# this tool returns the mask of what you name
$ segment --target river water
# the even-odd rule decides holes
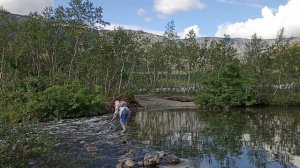
[[[264,108],[237,110],[228,112],[219,112],[198,110],[146,111],[142,111],[137,113],[134,118],[134,126],[137,130],[137,138],[144,141],[149,141],[151,147],[167,152],[176,154],[178,157],[187,158],[198,163],[200,167],[270,167],[274,168],[279,167],[300,167],[300,108],[269,108]]]

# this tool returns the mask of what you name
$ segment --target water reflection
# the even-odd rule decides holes
[[[300,167],[300,109],[283,109],[266,108],[262,109],[255,109],[223,113],[207,112],[202,111],[198,112],[191,110],[167,111],[148,112],[146,111],[137,113],[135,120],[139,130],[138,137],[144,140],[150,140],[151,145],[162,150],[174,153],[181,157],[197,159],[200,163],[201,167]]]

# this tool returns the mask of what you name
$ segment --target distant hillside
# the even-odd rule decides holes
[[[237,38],[231,38],[230,40],[230,44],[234,46],[240,54],[243,53],[245,44],[251,39]],[[142,36],[149,38],[152,42],[162,41],[164,37],[163,36],[150,33],[142,31],[130,30],[127,31],[134,31],[132,32],[138,33]],[[205,41],[206,40],[211,41],[215,40],[216,41],[222,40],[224,38],[216,37],[198,37],[197,40],[200,43]],[[10,14],[12,18],[13,18],[19,21],[22,21],[28,18],[28,16],[15,14]],[[293,37],[292,39],[291,37],[291,42],[300,41],[300,37]],[[271,44],[275,42],[275,40],[273,39],[266,39],[267,43]]]
[[[17,20],[18,21],[22,21],[27,19],[29,17],[25,15],[21,15],[15,14],[10,13],[10,17]]]
[[[229,43],[237,49],[238,53],[243,53],[245,44],[250,41],[250,39],[240,38],[231,38],[229,42]],[[155,42],[158,41],[162,41],[164,37],[159,35],[154,34],[146,32],[140,32],[143,36],[147,37],[152,40],[151,41]],[[218,37],[198,37],[197,40],[200,43],[202,43],[207,40],[208,41],[219,41],[223,39],[224,38]],[[292,44],[294,42],[296,41],[300,41],[300,37],[293,37],[290,39]],[[271,44],[275,42],[275,39],[265,39],[265,41],[269,44]],[[138,32],[139,31],[131,30],[132,31]]]

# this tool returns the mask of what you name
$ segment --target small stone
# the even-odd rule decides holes
[[[126,160],[125,163],[125,168],[130,168],[134,167],[134,162],[130,159],[128,160]]]
[[[150,145],[150,141],[143,141],[142,144],[146,145]]]
[[[57,147],[61,145],[61,143],[57,143],[53,146],[56,147]]]
[[[138,164],[139,167],[144,167],[144,162],[143,161],[139,161]]]
[[[80,144],[85,144],[86,142],[85,141],[81,141]]]
[[[97,152],[98,150],[99,149],[95,146],[88,146],[87,148],[86,146],[86,151],[89,152]]]
[[[118,165],[117,163],[116,168],[123,168],[125,166],[123,166],[126,160],[122,159],[123,160],[118,160]]]
[[[116,168],[123,168],[123,163],[118,163],[116,166]]]

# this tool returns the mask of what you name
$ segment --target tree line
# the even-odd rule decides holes
[[[0,9],[0,92],[2,96],[2,109],[13,101],[20,106],[14,109],[23,109],[24,113],[34,115],[43,111],[42,114],[56,111],[52,117],[63,116],[71,117],[83,110],[89,111],[90,102],[84,102],[85,96],[94,95],[90,100],[93,106],[103,103],[105,97],[136,94],[143,90],[150,93],[152,88],[172,88],[176,87],[193,88],[198,87],[201,91],[197,93],[196,102],[200,105],[219,107],[244,106],[271,104],[298,105],[300,101],[299,96],[299,75],[300,48],[299,43],[290,43],[284,35],[284,29],[280,30],[274,43],[270,44],[255,34],[246,44],[242,57],[230,43],[230,37],[226,35],[220,40],[216,40],[199,42],[194,31],[190,31],[184,39],[180,39],[176,32],[174,20],[168,22],[162,40],[154,40],[148,37],[141,31],[130,31],[117,26],[112,32],[102,28],[110,22],[103,20],[103,9],[95,6],[87,0],[70,0],[68,7],[47,8],[41,13],[31,12],[26,20],[18,21],[9,14],[5,9]],[[60,102],[63,98],[72,110],[56,105],[52,102]],[[48,94],[53,96],[43,98],[43,104],[41,97]],[[65,111],[71,111],[67,115]]]

